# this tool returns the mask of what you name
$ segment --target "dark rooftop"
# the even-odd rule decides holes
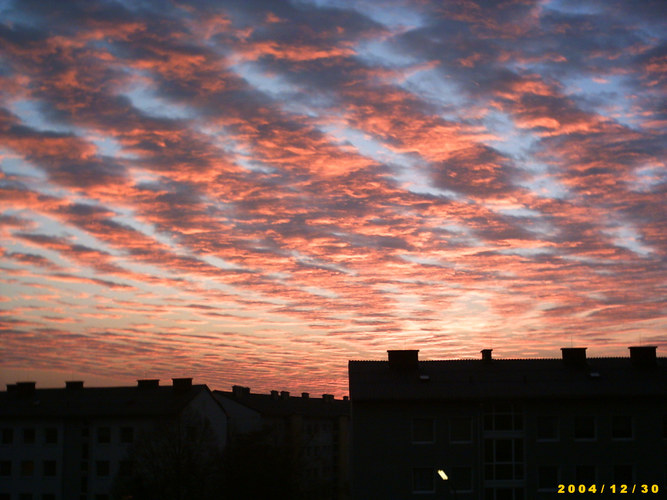
[[[352,401],[409,399],[414,400],[474,400],[499,398],[555,398],[643,396],[650,397],[667,397],[667,358],[655,357],[655,347],[641,347],[632,352],[633,359],[616,357],[585,358],[585,348],[566,348],[561,359],[491,359],[489,350],[485,350],[481,359],[467,360],[417,361],[413,370],[391,368],[391,360],[375,361],[349,361],[350,394]],[[570,359],[571,353],[575,353],[575,363]]]
[[[174,386],[160,386],[154,381],[129,387],[116,387],[84,388],[82,383],[68,383],[66,388],[51,388],[43,389],[35,388],[35,384],[25,382],[8,385],[8,390],[0,393],[0,418],[21,417],[33,418],[46,417],[58,417],[62,418],[103,416],[114,417],[133,417],[175,415],[185,408],[189,402],[203,391],[210,392],[206,385],[196,385],[188,384],[186,379],[174,379]]]
[[[292,396],[287,392],[274,391],[270,394],[259,394],[251,393],[249,388],[234,386],[233,391],[213,391],[214,396],[220,396],[225,397],[267,416],[278,416],[301,415],[313,417],[331,417],[345,415],[349,415],[350,411],[349,400],[336,399],[331,395],[323,394],[321,398],[314,397],[307,393],[303,393],[299,396]]]

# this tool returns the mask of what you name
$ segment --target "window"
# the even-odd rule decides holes
[[[634,483],[633,474],[633,465],[614,465],[613,471],[614,477],[614,483],[618,485],[623,484],[628,485]]]
[[[50,444],[56,444],[58,440],[58,432],[57,428],[46,428],[45,431],[45,443]]]
[[[633,436],[632,416],[612,416],[612,439],[631,439]]]
[[[45,460],[47,461],[43,461],[43,475],[46,476],[55,476],[56,474],[56,461],[52,460]]]
[[[119,469],[118,474],[125,477],[130,476],[132,475],[133,465],[132,466],[132,461],[128,460],[121,460],[119,463]]]
[[[449,480],[453,489],[458,492],[472,491],[472,468],[465,466],[452,466],[451,476]]]
[[[110,472],[110,465],[109,461],[97,461],[96,464],[96,472],[97,476],[104,477],[108,476]]]
[[[544,466],[538,466],[538,490],[542,491],[546,491],[555,492],[558,482],[558,466],[553,466],[548,465]]]
[[[524,492],[523,488],[501,487],[497,488],[485,488],[484,500],[524,500]]]
[[[12,470],[12,462],[7,460],[3,460],[1,461],[0,462],[0,476],[11,476]]]
[[[523,420],[522,416],[512,403],[496,403],[485,407],[484,424],[484,431],[517,431],[523,429]]]
[[[592,465],[579,465],[575,467],[575,483],[579,485],[582,484],[587,485],[595,484],[596,480],[596,467]]]
[[[465,417],[457,417],[451,419],[450,438],[451,442],[472,442],[472,419]]]
[[[485,480],[518,480],[523,479],[524,472],[523,467],[523,440],[518,438],[512,439],[484,439],[484,446],[485,467],[484,468]]]
[[[539,416],[536,421],[537,427],[537,439],[541,441],[553,441],[558,440],[559,436],[558,421],[557,417],[551,416]]]
[[[109,427],[99,427],[97,430],[97,442],[101,444],[105,444],[110,443],[111,439],[111,432]]]
[[[430,493],[434,492],[435,488],[434,475],[434,470],[431,468],[414,468],[412,476],[413,484],[413,493]]]
[[[120,432],[120,439],[121,443],[132,443],[134,439],[134,429],[131,427],[121,427]]]
[[[25,460],[21,462],[21,476],[32,476],[34,472],[34,462],[30,460]]]
[[[591,440],[595,439],[596,435],[595,422],[595,417],[589,416],[579,416],[575,417],[574,426],[574,438],[580,440]]]
[[[412,422],[412,443],[433,443],[435,440],[435,423],[433,418],[414,418]]]
[[[23,443],[26,444],[34,444],[35,442],[35,438],[36,432],[34,428],[23,428]]]
[[[13,440],[13,429],[9,428],[3,428],[2,431],[2,444],[12,444]]]

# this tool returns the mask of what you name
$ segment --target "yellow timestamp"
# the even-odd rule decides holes
[[[615,494],[634,494],[638,493],[645,494],[655,494],[659,493],[660,489],[659,484],[603,484],[597,485],[593,484],[589,485],[581,484],[558,484],[557,493],[562,494],[602,494],[606,493]]]

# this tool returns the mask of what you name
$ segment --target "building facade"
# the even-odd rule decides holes
[[[418,361],[418,351],[389,351],[387,361],[349,361],[349,374],[352,409],[352,490],[354,499],[379,498],[387,499],[444,498],[491,500],[514,500],[552,498],[560,488],[590,489],[631,487],[667,491],[667,359],[656,357],[656,347],[630,347],[630,358],[586,358],[586,348],[563,348],[561,359],[531,359],[513,360],[493,359],[491,350],[482,350],[482,360]]]
[[[141,436],[163,425],[180,422],[190,426],[193,416],[208,422],[218,446],[226,444],[226,414],[205,385],[193,385],[191,379],[173,379],[173,386],[160,386],[158,380],[139,380],[136,387],[85,388],[82,382],[67,382],[64,389],[37,389],[34,382],[21,382],[9,385],[7,392],[0,392],[0,500],[110,500],[113,483],[117,477],[132,476],[134,466],[127,453]]]
[[[346,397],[342,400],[326,394],[321,397],[312,397],[307,392],[295,397],[286,391],[273,391],[269,394],[253,394],[248,387],[234,386],[232,391],[213,391],[229,417],[230,440],[252,433],[262,433],[268,443],[285,450],[285,460],[292,458],[300,496],[314,500],[340,500],[349,498],[349,420],[350,404]]]

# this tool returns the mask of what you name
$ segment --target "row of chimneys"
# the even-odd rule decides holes
[[[234,396],[239,398],[250,394],[250,389],[251,388],[237,385],[233,385],[232,388],[232,393]],[[272,390],[270,393],[271,398],[275,400],[281,399],[284,400],[288,400],[290,397],[290,391],[280,391]],[[330,394],[322,394],[322,400],[326,402],[332,401],[334,400],[334,396]],[[310,394],[307,392],[301,392],[301,399],[307,400],[310,399]],[[344,396],[342,400],[348,400],[348,396]]]
[[[418,366],[418,354],[419,350],[388,350],[388,359],[390,368],[399,369],[416,369]],[[656,354],[657,346],[632,346],[628,348],[630,351],[630,360],[634,366],[646,368],[657,366],[657,358]],[[561,348],[563,364],[567,366],[586,366],[587,362],[586,357],[586,348],[574,347],[568,348]],[[483,363],[492,363],[492,349],[484,349],[481,351]]]
[[[31,393],[35,391],[36,386],[35,382],[29,381],[31,382],[18,382],[14,384],[7,384],[7,392],[13,392],[23,394]],[[190,389],[192,386],[192,378],[172,378],[172,386],[175,391],[184,391]],[[137,388],[142,389],[154,389],[160,387],[159,383],[159,379],[141,379],[137,381]],[[84,381],[65,381],[65,389],[72,391],[84,389]]]

